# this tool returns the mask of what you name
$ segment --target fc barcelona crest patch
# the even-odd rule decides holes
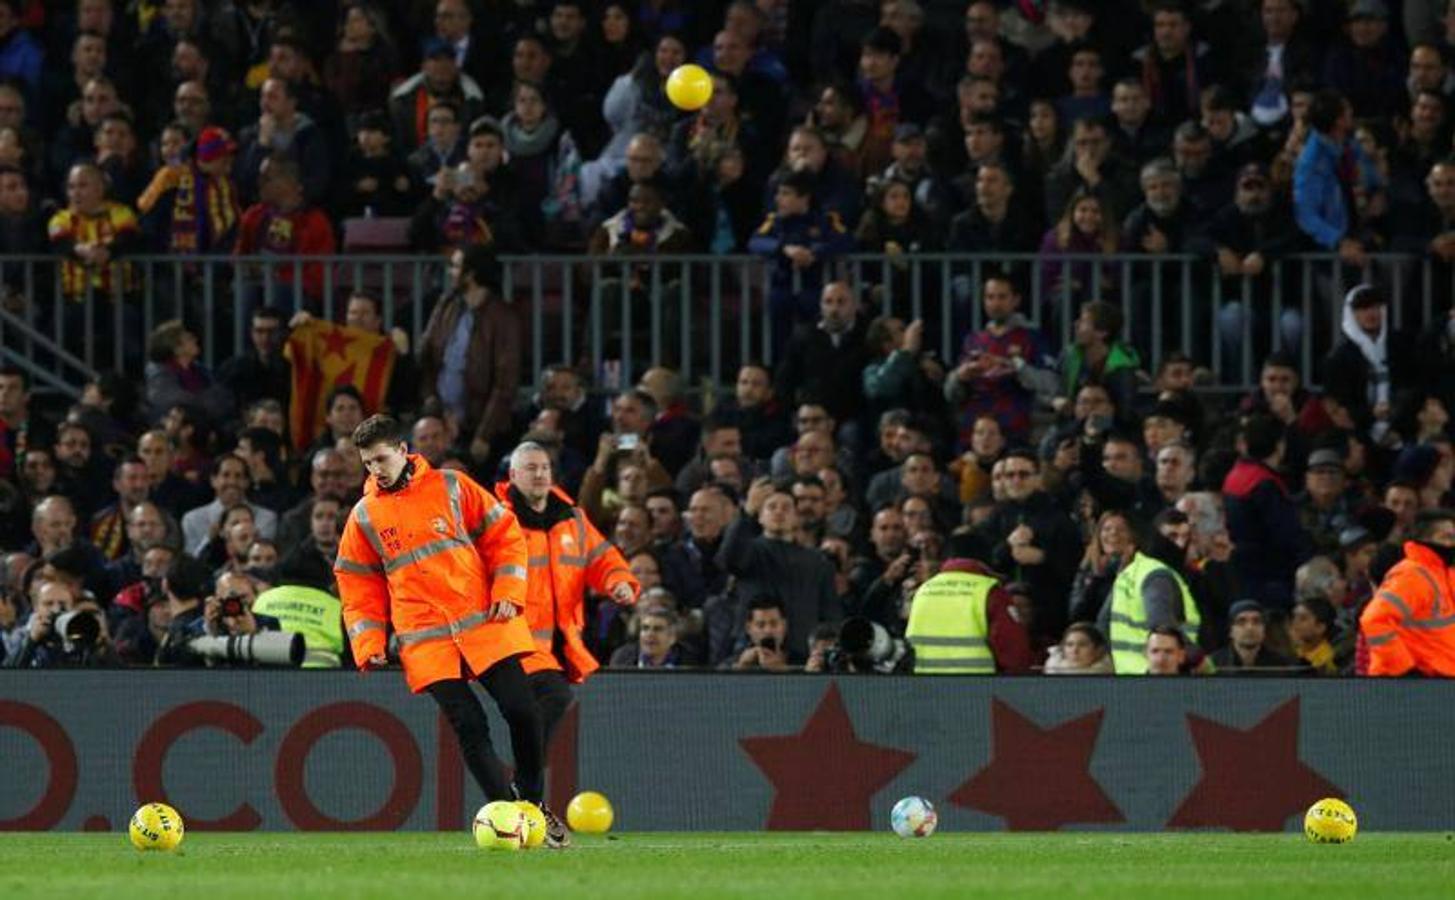
[[[450,531],[447,521],[442,517],[436,516],[431,521],[431,526],[436,533],[443,535],[448,535]]]

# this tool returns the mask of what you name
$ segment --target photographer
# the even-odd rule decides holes
[[[194,619],[192,637],[252,635],[262,631],[280,631],[280,624],[276,618],[252,612],[258,590],[251,578],[244,574],[230,572],[217,577],[213,595],[205,599],[200,625]]]
[[[804,671],[824,672],[834,674],[908,674],[913,671],[914,656],[905,640],[894,636],[882,625],[863,617],[850,617],[840,624],[832,642],[821,651],[816,660],[812,653]]]
[[[104,667],[120,666],[120,662],[111,648],[103,617],[94,601],[77,602],[77,596],[72,587],[61,580],[45,580],[36,582],[33,595],[33,610],[25,626],[22,640],[16,653],[4,663],[11,668]]]

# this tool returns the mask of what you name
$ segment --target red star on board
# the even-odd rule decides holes
[[[999,698],[992,698],[992,761],[954,791],[947,799],[954,804],[1003,818],[1009,830],[1055,830],[1072,823],[1118,823],[1126,821],[1122,813],[1088,771],[1103,715],[1102,709],[1044,730]]]
[[[324,357],[335,354],[342,358],[347,358],[346,348],[354,339],[346,334],[343,329],[334,328],[326,331],[321,335],[325,345],[321,356]]]
[[[739,743],[773,785],[775,793],[766,824],[769,830],[867,830],[870,826],[870,806],[872,798],[916,758],[912,752],[865,743],[857,738],[836,684],[831,684],[817,707],[798,734],[742,738]]]
[[[1250,729],[1238,729],[1190,713],[1186,716],[1203,774],[1167,823],[1168,827],[1200,828],[1219,827],[1242,831],[1281,831],[1288,816],[1303,812],[1310,804],[1326,796],[1344,797],[1343,791],[1300,761],[1298,748],[1299,698],[1295,696],[1268,714]]]

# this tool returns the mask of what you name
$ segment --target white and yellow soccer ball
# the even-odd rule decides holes
[[[538,806],[528,801],[518,801],[517,804],[525,818],[527,829],[524,845],[526,849],[538,848],[544,843],[547,836],[547,825],[544,815]]]
[[[525,815],[516,803],[508,801],[495,801],[486,804],[477,812],[473,824],[473,832],[476,843],[481,849],[514,851],[522,849],[525,845],[529,828]]]
[[[931,803],[922,797],[910,796],[899,800],[891,810],[891,826],[894,832],[901,837],[927,837],[933,833],[937,825],[938,817]]]
[[[1307,811],[1304,822],[1305,835],[1311,842],[1325,844],[1340,844],[1349,842],[1355,837],[1358,827],[1357,816],[1348,803],[1337,798],[1324,798],[1313,804]]]
[[[154,802],[142,805],[131,817],[128,830],[130,841],[135,848],[142,851],[162,850],[167,851],[175,849],[183,840],[185,828],[182,818],[174,808],[164,803]]]

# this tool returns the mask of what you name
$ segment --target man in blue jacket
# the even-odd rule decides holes
[[[1347,100],[1335,90],[1323,90],[1315,95],[1309,106],[1308,119],[1311,130],[1295,166],[1293,191],[1295,218],[1300,229],[1321,249],[1337,253],[1345,264],[1363,268],[1367,261],[1367,247],[1361,238],[1352,203],[1356,190],[1371,193],[1383,190],[1384,186],[1371,160],[1365,155],[1358,142],[1351,139],[1354,129],[1353,111]]]

